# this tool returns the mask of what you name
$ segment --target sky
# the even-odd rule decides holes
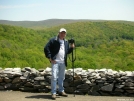
[[[0,20],[22,21],[39,21],[51,19],[81,19],[100,20],[117,20],[134,21],[134,0],[0,0]]]

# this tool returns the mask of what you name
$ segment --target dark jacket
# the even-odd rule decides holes
[[[55,37],[49,40],[49,41],[44,48],[44,52],[46,57],[50,59],[50,57],[53,61],[54,60],[56,59],[56,55],[57,55],[60,49],[60,45],[59,38],[57,37]],[[68,41],[65,39],[64,41],[65,49],[65,53],[64,60],[66,67],[67,65],[67,54],[71,53],[73,50],[73,48],[70,48],[69,45]]]

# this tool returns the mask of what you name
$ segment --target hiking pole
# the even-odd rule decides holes
[[[74,86],[75,88],[74,79],[74,62],[76,59],[76,48],[74,48],[73,47],[72,56],[72,60],[71,58],[72,62],[71,60],[72,64],[73,74],[73,88],[74,98],[75,96],[75,90]],[[74,39],[71,38],[69,41],[69,43],[74,44],[75,46],[75,42]],[[75,49],[75,57],[74,54],[74,49]]]
[[[73,51],[72,51],[72,68],[73,68],[73,93],[74,93],[74,97],[75,97],[75,84],[74,84],[74,62],[76,60],[76,57],[74,57]],[[76,55],[75,55],[76,56]]]

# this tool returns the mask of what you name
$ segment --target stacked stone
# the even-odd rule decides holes
[[[20,81],[21,81],[19,77],[22,75],[21,69],[19,68],[7,68],[3,70],[1,68],[0,73],[0,88],[1,90],[8,89],[14,89],[15,90],[19,88],[21,84]]]
[[[3,71],[1,68],[0,75],[0,90],[14,90],[29,91],[29,92],[34,91],[40,91],[40,89],[44,91],[49,92],[48,88],[47,88],[49,84],[46,81],[43,74],[45,71],[45,70],[41,72],[40,72],[34,68],[28,67],[26,67],[22,69],[20,68],[5,68]]]
[[[107,69],[93,70],[89,69],[88,72],[89,70],[88,74],[89,72],[88,76],[89,74],[88,78],[91,82],[91,88],[89,92],[89,94],[94,95],[120,95],[120,96],[124,95],[128,96],[126,95],[132,95],[133,97],[134,91],[134,72],[129,72],[131,71],[126,72],[120,71],[119,72],[111,70],[112,69]],[[128,80],[130,81],[128,84]]]
[[[68,93],[84,94],[95,95],[101,95],[105,96],[109,95],[109,96],[113,95],[118,96],[133,96],[134,94],[134,71],[115,71],[111,69],[92,69],[84,70],[81,68],[77,68],[73,69],[70,69],[66,70],[64,84],[65,91]],[[35,68],[27,67],[26,67],[22,69],[18,67],[16,68],[6,68],[4,69],[0,68],[0,90],[18,90],[32,92],[30,91],[44,92],[48,93],[51,89],[51,68],[47,67],[46,69],[42,69],[36,70]]]

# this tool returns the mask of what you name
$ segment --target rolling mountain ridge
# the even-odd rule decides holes
[[[35,21],[12,21],[4,20],[0,20],[0,24],[10,25],[15,26],[19,26],[27,28],[38,29],[43,29],[55,26],[57,26],[71,23],[80,22],[105,22],[109,20],[95,20],[81,19],[76,20],[74,19],[75,20],[69,19],[47,19],[49,20]],[[126,21],[114,21],[117,22],[123,23],[127,24],[134,25],[134,22]]]

